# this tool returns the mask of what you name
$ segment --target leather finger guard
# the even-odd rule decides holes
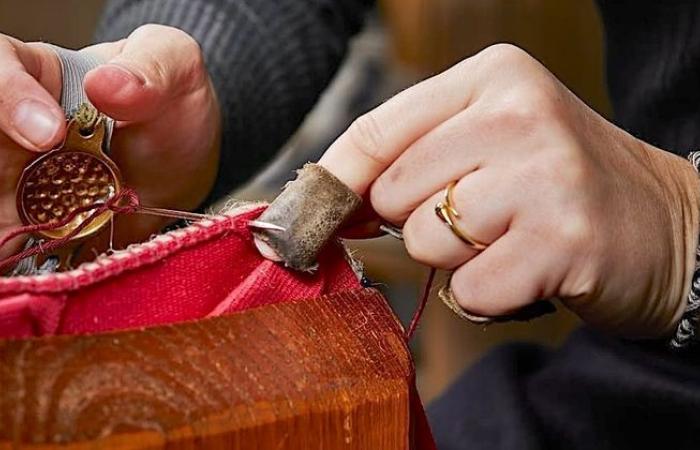
[[[299,170],[295,180],[287,184],[282,192],[257,220],[283,227],[284,231],[279,230],[255,229],[254,235],[268,245],[287,266],[293,269],[303,271],[313,271],[317,265],[317,255],[347,218],[360,207],[362,199],[323,167],[316,164],[309,163]]]

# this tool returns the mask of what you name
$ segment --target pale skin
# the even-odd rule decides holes
[[[403,227],[407,252],[420,263],[454,271],[450,286],[459,305],[473,313],[490,316],[511,312],[542,297],[556,297],[590,323],[617,334],[638,337],[659,337],[671,332],[685,307],[698,236],[700,182],[691,164],[625,133],[590,109],[530,55],[508,44],[490,47],[441,74],[409,88],[359,119],[332,145],[319,162],[360,195],[364,195],[381,219]],[[167,27],[147,26],[136,30],[128,39],[85,49],[102,55],[109,63],[92,71],[84,82],[89,97],[97,107],[120,122],[113,144],[114,157],[146,205],[186,209],[197,206],[211,189],[218,161],[219,109],[196,43],[184,33]],[[56,56],[39,44],[25,44],[8,37],[0,37],[0,152],[3,163],[0,190],[0,236],[19,224],[14,203],[14,186],[26,162],[61,143],[66,130],[58,104],[60,77]],[[489,247],[478,253],[454,235],[433,213],[445,187],[455,180],[455,207],[460,214],[458,226]],[[125,242],[146,236],[161,224],[131,217],[133,234],[122,238]],[[30,120],[18,107],[27,100],[40,105],[44,112]],[[33,135],[20,124],[32,123],[44,131]]]
[[[646,144],[608,122],[583,103],[531,56],[512,45],[496,45],[401,93],[359,119],[327,150],[319,162],[357,193],[366,195],[375,211],[387,222],[403,226],[406,248],[414,259],[431,266],[454,271],[449,285],[458,303],[473,314],[492,316],[512,312],[541,298],[559,298],[585,320],[613,333],[636,337],[659,337],[672,331],[685,307],[697,241],[700,183],[692,166],[683,159]],[[460,214],[457,226],[489,247],[482,252],[475,251],[453,234],[434,214],[435,204],[442,200],[444,187],[457,180],[454,192],[455,208]]]

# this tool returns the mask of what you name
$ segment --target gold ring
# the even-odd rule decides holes
[[[452,192],[457,183],[456,181],[449,183],[445,190],[443,201],[436,204],[435,209],[436,215],[448,226],[455,236],[459,238],[473,249],[479,251],[486,249],[488,245],[477,240],[472,237],[467,233],[459,229],[456,223],[456,220],[459,216],[459,214],[453,206],[453,197]]]

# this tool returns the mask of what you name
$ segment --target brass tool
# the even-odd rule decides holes
[[[91,130],[81,129],[81,122],[75,119],[68,123],[67,136],[62,146],[42,156],[33,162],[24,170],[17,187],[16,199],[19,215],[25,225],[41,225],[61,220],[79,208],[106,201],[118,193],[122,186],[121,176],[118,167],[102,150],[106,134],[104,118],[99,118]],[[71,222],[62,227],[38,232],[39,237],[49,239],[60,239],[68,235],[90,216],[90,211],[77,215]],[[95,235],[109,223],[114,213],[110,211],[105,211],[93,220],[71,240],[76,240]]]

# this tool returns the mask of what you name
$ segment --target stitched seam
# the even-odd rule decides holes
[[[168,232],[143,243],[133,244],[122,251],[109,255],[103,255],[93,262],[86,263],[73,270],[61,273],[32,276],[24,276],[0,279],[0,295],[14,294],[21,292],[46,293],[75,290],[120,274],[132,270],[151,264],[177,252],[229,232],[240,234],[247,228],[240,215],[252,212],[261,205],[251,205],[224,215],[218,215],[192,224],[185,228]]]

